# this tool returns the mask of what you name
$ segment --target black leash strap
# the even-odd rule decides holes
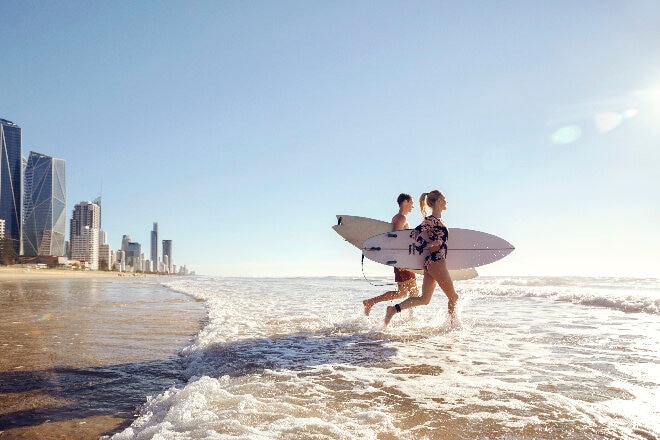
[[[396,285],[396,283],[376,284],[373,283],[368,279],[367,278],[364,271],[364,261],[365,257],[363,253],[362,255],[361,262],[363,276],[367,282],[373,286],[379,287],[390,286]]]

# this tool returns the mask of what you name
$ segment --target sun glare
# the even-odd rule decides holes
[[[645,120],[651,120],[660,122],[660,88],[654,89],[640,89],[621,97],[598,101],[575,104],[576,109],[570,108],[565,110],[567,114],[562,119],[564,124],[555,130],[551,136],[551,142],[556,145],[566,145],[576,142],[586,136],[590,136],[594,129],[597,134],[604,135],[625,124],[627,120],[643,115]]]

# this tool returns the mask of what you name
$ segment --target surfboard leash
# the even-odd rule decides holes
[[[372,283],[366,276],[364,270],[364,262],[365,256],[363,253],[361,259],[362,273],[364,278],[367,282],[373,286],[377,287],[392,286],[396,285],[396,283],[376,284]]]

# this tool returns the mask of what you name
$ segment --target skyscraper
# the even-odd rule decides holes
[[[17,255],[22,251],[21,244],[22,206],[21,202],[22,188],[22,143],[21,128],[14,123],[0,118],[0,219],[5,220],[5,228],[6,238],[13,240],[14,249]]]
[[[151,232],[151,251],[152,271],[157,272],[159,267],[158,262],[159,262],[158,255],[158,244],[159,238],[158,227],[158,223],[154,221],[153,225],[153,229]]]
[[[172,240],[163,240],[162,242],[163,256],[163,260],[167,266],[165,268],[168,273],[173,273],[173,269],[172,246]]]
[[[23,227],[23,254],[27,256],[65,256],[66,199],[65,161],[30,151],[25,171],[23,207],[24,218]]]
[[[89,263],[90,268],[94,270],[98,269],[99,247],[100,211],[100,207],[92,202],[86,201],[75,205],[72,217],[70,223],[70,245],[71,259]]]

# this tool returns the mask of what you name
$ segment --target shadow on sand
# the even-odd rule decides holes
[[[172,359],[97,367],[78,368],[62,367],[36,371],[21,371],[0,373],[0,399],[9,401],[8,394],[17,393],[13,399],[34,399],[34,402],[21,406],[30,408],[0,415],[0,431],[14,428],[38,425],[47,422],[57,422],[106,415],[132,420],[137,407],[144,402],[147,395],[153,395],[173,386],[185,383],[179,358],[173,357]],[[125,423],[121,428],[131,423]]]

